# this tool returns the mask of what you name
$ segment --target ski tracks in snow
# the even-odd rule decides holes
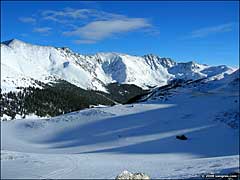
[[[60,155],[63,156],[59,159],[59,163],[61,163],[61,166],[65,166],[61,168],[59,168],[53,171],[46,175],[45,176],[46,179],[57,179],[66,177],[70,177],[68,175],[73,172],[73,171],[78,170],[78,163],[77,158],[71,157],[71,155],[62,155],[64,154]],[[64,165],[63,163],[64,161]]]

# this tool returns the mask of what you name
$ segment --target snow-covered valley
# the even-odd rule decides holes
[[[127,170],[134,172],[144,172],[152,178],[190,178],[212,173],[221,174],[227,174],[239,170],[239,70],[230,75],[225,75],[219,80],[207,79],[199,83],[176,87],[167,91],[167,98],[161,98],[161,91],[156,88],[151,95],[146,97],[143,102],[123,105],[119,104],[111,107],[97,107],[83,110],[47,119],[26,119],[1,122],[1,178],[18,178],[61,179],[79,178],[86,179],[101,178],[105,179],[114,178],[122,171]],[[175,137],[182,134],[186,135],[187,140],[180,140]]]

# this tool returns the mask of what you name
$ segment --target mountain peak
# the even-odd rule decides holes
[[[68,53],[73,53],[73,52],[70,48],[66,47],[60,47],[56,49],[61,50],[62,50]]]
[[[2,44],[8,45],[18,43],[26,43],[18,39],[13,38],[15,39],[6,40],[8,41],[3,41]]]
[[[191,65],[199,64],[194,60],[186,62],[186,64],[193,64]]]
[[[1,44],[3,44],[7,46],[15,47],[16,46],[17,47],[21,45],[26,46],[26,45],[29,46],[40,46],[44,47],[42,46],[47,47],[54,47],[52,46],[48,46],[36,44],[34,44],[24,41],[14,38],[14,39],[9,40],[1,42]]]
[[[194,62],[182,63],[178,63],[170,58],[164,58],[156,55],[150,54],[143,56],[138,56],[112,52],[104,52],[95,54],[90,56],[86,55],[82,55],[71,51],[68,47],[64,47],[58,48],[51,46],[34,45],[17,39],[12,39],[1,44],[1,64],[4,68],[2,74],[6,80],[8,77],[19,77],[19,73],[23,76],[39,80],[43,82],[50,77],[63,79],[84,89],[92,89],[106,91],[105,85],[114,82],[129,84],[134,84],[143,88],[147,88],[150,86],[161,86],[166,84],[168,80],[173,78],[190,79],[198,79],[204,77],[217,75],[232,71],[227,68],[205,66]],[[16,87],[14,83],[18,81],[17,78],[13,83],[9,81],[11,85],[7,84],[4,86],[8,87],[11,86]],[[25,86],[25,81],[18,80],[22,84],[17,87]]]
[[[144,58],[162,58],[157,55],[151,53],[149,54],[143,55]]]
[[[160,63],[163,67],[168,68],[169,68],[177,64],[175,61],[170,58],[162,57],[152,54],[149,54],[145,55],[142,57],[148,61],[150,60],[151,61],[156,61]]]

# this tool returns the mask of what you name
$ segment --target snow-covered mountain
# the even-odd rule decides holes
[[[231,94],[238,95],[239,93],[239,88],[240,78],[239,69],[232,72],[234,73],[228,74],[221,75],[223,74],[221,74],[217,76],[213,79],[213,77],[203,78],[197,80],[177,81],[173,81],[170,83],[168,85],[154,88],[151,92],[146,95],[143,95],[139,97],[140,98],[135,101],[150,101],[154,100],[155,101],[157,99],[162,101],[163,102],[167,101],[170,99],[174,99],[179,93],[186,94],[202,95],[221,94],[221,93],[226,94]]]
[[[54,90],[58,87],[58,91],[54,94],[48,88],[44,93],[46,100],[40,96],[32,96],[32,90],[26,91],[31,96],[23,95],[22,91],[18,91],[19,96],[11,92],[5,93],[7,102],[1,108],[11,115],[23,111],[22,115],[28,115],[28,111],[34,114],[29,114],[31,118],[11,121],[1,121],[1,178],[6,179],[12,178],[63,179],[100,179],[111,179],[124,170],[144,172],[154,179],[198,179],[204,175],[215,174],[229,174],[239,172],[239,71],[226,66],[212,66],[202,65],[195,62],[179,63],[167,58],[162,58],[152,55],[146,55],[141,57],[115,53],[100,53],[90,56],[81,55],[73,52],[67,48],[58,48],[47,46],[40,46],[28,44],[18,40],[12,40],[1,44],[1,87],[4,91],[15,90],[16,87],[41,86],[36,80],[47,82],[63,79],[67,81],[66,86],[51,86]],[[85,89],[96,89],[105,91],[105,85],[112,82],[135,84],[143,88],[151,86],[158,86],[133,98],[139,98],[141,102],[130,104],[116,104],[112,106],[96,106],[79,111],[73,106],[69,114],[65,109],[55,108],[62,115],[41,119],[34,117],[39,109],[46,114],[52,111],[44,111],[55,107],[51,98],[58,100],[55,95],[64,96],[63,89],[71,89],[69,97],[57,102],[67,107],[77,101],[78,105],[85,102],[76,98],[78,93],[72,94],[71,92],[78,92],[85,97],[89,96],[95,99],[101,97],[111,100],[107,93],[89,94],[72,85],[73,84]],[[122,93],[129,93],[130,87],[120,89]],[[114,84],[111,90],[117,92],[119,84]],[[182,140],[176,138],[183,135],[188,139]]]
[[[188,79],[198,79],[204,77],[216,76],[221,77],[226,73],[228,74],[232,73],[234,69],[226,66],[214,66],[202,65],[195,62],[178,63],[169,58],[162,58],[158,56],[151,55],[139,56],[134,56],[118,53],[98,53],[94,55],[83,55],[75,53],[68,48],[58,48],[50,46],[44,46],[34,45],[15,39],[1,43],[1,88],[4,93],[17,87],[37,86],[35,80],[43,82],[49,82],[59,78],[67,81],[84,89],[91,89],[95,90],[106,91],[105,85],[114,82],[125,84],[134,84],[145,89],[154,86],[159,86],[166,85],[168,81],[175,78]]]
[[[215,174],[224,176],[235,172],[235,180],[239,171],[239,70],[230,75],[226,75],[218,81],[205,78],[195,81],[188,81],[169,89],[165,88],[160,89],[156,88],[153,95],[141,103],[118,105],[107,107],[96,107],[82,110],[47,119],[27,119],[1,122],[1,179],[14,179],[18,178],[29,179],[100,179],[113,179],[124,170],[135,172],[144,172],[153,179],[199,179],[204,175]],[[180,140],[175,137],[185,135],[188,140]]]

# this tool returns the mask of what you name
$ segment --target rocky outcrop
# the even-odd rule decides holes
[[[115,179],[118,180],[124,179],[125,180],[150,180],[150,177],[144,173],[136,172],[138,173],[132,173],[128,171],[124,170],[126,171],[124,171],[118,175]]]

